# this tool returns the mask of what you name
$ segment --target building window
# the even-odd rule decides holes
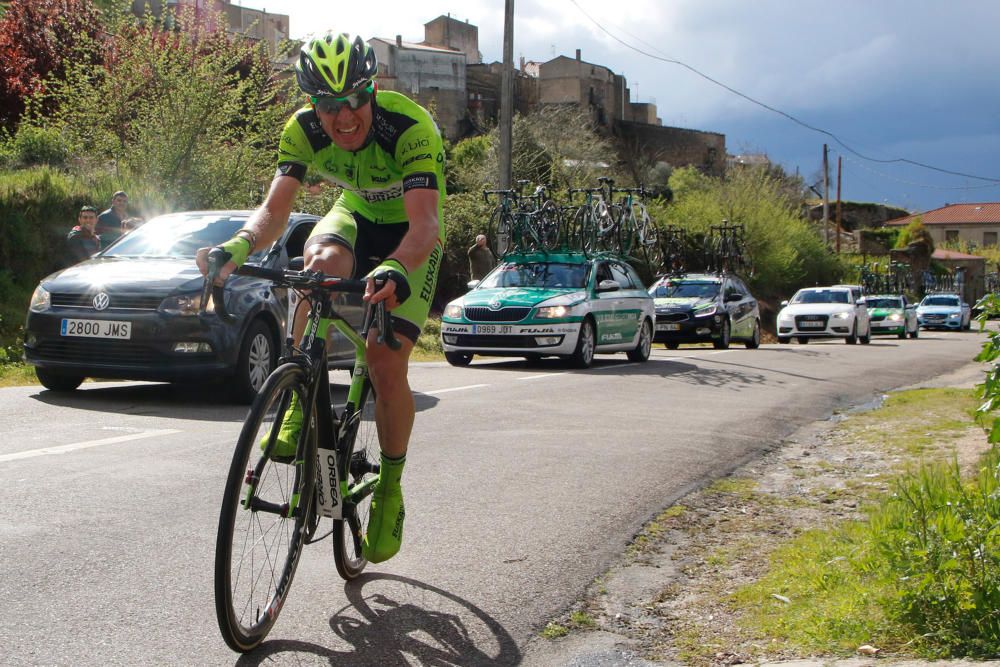
[[[984,232],[983,237],[983,246],[996,246],[997,244],[998,235],[997,232]]]
[[[945,230],[945,242],[955,242],[959,240],[959,230]]]

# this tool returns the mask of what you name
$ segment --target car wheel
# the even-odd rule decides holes
[[[271,331],[264,321],[257,319],[250,324],[244,337],[235,373],[232,392],[234,399],[241,403],[251,403],[267,378],[276,366],[276,351]]]
[[[870,327],[864,336],[859,336],[858,338],[861,344],[866,345],[871,342],[871,332]]]
[[[591,319],[584,319],[579,332],[577,344],[575,349],[569,360],[572,365],[577,368],[588,368],[592,363],[596,345],[594,327]]]
[[[805,336],[798,336],[797,339],[798,343],[803,345],[808,344],[809,340],[809,338]]]
[[[668,342],[664,343],[665,348],[671,350],[677,350],[679,347],[679,343],[675,342]]]
[[[637,362],[644,362],[648,360],[650,355],[652,340],[651,326],[649,320],[644,320],[640,328],[639,337],[636,348],[627,352],[627,356],[630,361]]]
[[[857,332],[857,321],[855,320],[852,326],[851,334],[845,338],[845,342],[850,345],[856,344],[858,339]]]
[[[730,344],[731,331],[731,327],[728,319],[723,320],[721,333],[718,339],[713,339],[712,343],[714,348],[717,349],[723,350],[728,348]]]
[[[745,341],[745,347],[748,349],[755,349],[759,348],[761,339],[760,324],[759,320],[755,320],[751,337]]]
[[[785,336],[779,336],[777,341],[781,344],[790,344],[791,340],[791,337]]]
[[[75,374],[56,371],[35,367],[35,373],[39,381],[46,389],[59,392],[68,392],[77,389],[84,379],[84,376]]]
[[[464,367],[469,365],[473,359],[473,355],[464,353],[454,352],[445,352],[445,357],[449,364],[458,367]]]

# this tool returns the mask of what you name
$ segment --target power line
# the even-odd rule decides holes
[[[903,184],[921,188],[944,190],[968,190],[991,189],[1000,187],[1000,183],[994,183],[982,185],[952,186],[942,186],[919,183],[899,178],[874,169],[860,161],[852,159],[850,156],[843,155],[844,159],[850,163],[859,167],[871,173],[886,179]]]
[[[882,164],[899,163],[907,164],[946,174],[1000,184],[1000,179],[970,174],[942,168],[905,158],[880,159],[865,155],[851,147],[830,131],[809,124],[784,111],[753,98],[679,60],[653,54],[638,48],[615,35],[587,13],[575,0],[569,0],[582,14],[603,32],[616,41],[629,49],[653,59],[683,67],[700,77],[754,104],[783,117],[807,129],[827,136],[850,153],[863,160]],[[639,39],[635,38],[653,50],[658,50]]]

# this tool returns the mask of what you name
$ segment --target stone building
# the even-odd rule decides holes
[[[143,16],[147,8],[156,17],[162,17],[165,11],[175,13],[186,10],[192,10],[214,28],[216,19],[224,21],[229,31],[263,41],[267,42],[272,54],[277,53],[278,46],[290,37],[288,15],[234,5],[230,0],[132,0],[132,12],[138,16]]]
[[[462,120],[466,117],[467,99],[466,70],[466,54],[461,51],[428,45],[404,42],[398,34],[394,40],[373,38],[368,41],[375,51],[379,65],[378,84],[382,89],[394,90],[405,94],[433,112],[444,136],[452,140],[463,137]]]

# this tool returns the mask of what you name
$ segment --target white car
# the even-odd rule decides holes
[[[863,345],[869,343],[871,338],[870,320],[863,298],[859,298],[849,286],[841,287],[818,287],[801,289],[788,301],[783,302],[777,320],[779,343],[789,343],[794,336],[803,345],[811,338],[844,338],[847,344],[855,344],[859,339]]]
[[[961,330],[967,330],[971,328],[971,307],[956,294],[940,293],[926,295],[918,306],[916,311],[919,325],[924,328],[945,328]]]

